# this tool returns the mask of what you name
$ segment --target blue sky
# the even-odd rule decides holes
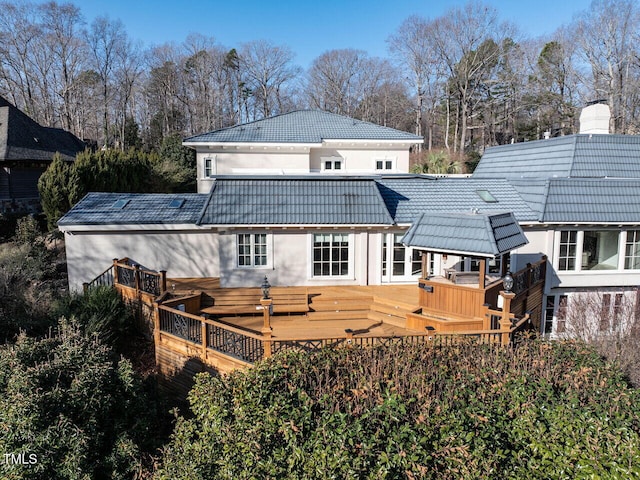
[[[214,37],[219,44],[231,48],[247,41],[262,39],[270,40],[276,44],[289,46],[296,55],[295,62],[304,68],[308,67],[314,58],[328,50],[344,48],[364,49],[370,56],[387,56],[386,40],[409,15],[416,14],[428,18],[435,18],[447,12],[450,8],[462,5],[466,2],[447,0],[270,0],[84,0],[76,3],[81,9],[88,23],[99,15],[106,15],[112,19],[121,19],[131,39],[142,41],[145,46],[159,45],[168,42],[183,42],[189,33],[198,33]],[[503,20],[513,22],[527,36],[545,35],[570,22],[575,14],[588,8],[591,0],[488,0],[483,3],[495,6]]]

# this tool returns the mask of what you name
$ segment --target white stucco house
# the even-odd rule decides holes
[[[409,172],[409,158],[410,148],[423,142],[423,138],[406,132],[319,110],[302,110],[194,136],[184,140],[183,145],[195,149],[197,154],[197,175],[198,193],[209,193],[215,177],[222,175],[295,175],[315,173],[342,175],[405,173]]]
[[[419,251],[403,244],[403,237],[418,217],[436,213],[512,213],[529,242],[486,263],[487,272],[499,272],[505,263],[514,272],[546,255],[549,259],[541,324],[542,333],[560,337],[566,330],[566,310],[584,294],[597,292],[600,311],[614,321],[597,328],[614,328],[615,318],[624,305],[638,311],[640,276],[640,137],[589,133],[489,148],[471,178],[437,178],[406,173],[410,146],[421,140],[413,135],[324,112],[297,112],[185,139],[185,143],[198,151],[198,193],[169,195],[90,193],[59,220],[59,229],[65,233],[70,287],[77,290],[109,266],[113,258],[128,257],[154,270],[166,270],[169,277],[219,277],[222,287],[257,286],[266,274],[273,285],[375,285],[417,282],[422,262]],[[480,266],[471,256],[430,253],[426,261],[429,275],[441,275],[448,269],[476,271]],[[455,227],[441,233],[455,240]]]

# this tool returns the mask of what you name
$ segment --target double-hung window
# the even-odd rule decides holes
[[[345,277],[350,275],[350,255],[349,234],[345,233],[321,233],[313,235],[312,256],[312,272],[314,277]]]
[[[237,234],[237,259],[238,267],[268,267],[268,239],[267,234],[263,233],[257,234]]]
[[[210,157],[208,157],[204,159],[204,177],[207,178],[212,177],[214,174],[214,158]]]

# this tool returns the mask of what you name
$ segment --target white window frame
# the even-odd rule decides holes
[[[401,261],[394,258],[396,246],[396,237],[401,237],[407,232],[389,232],[382,234],[381,256],[380,260],[381,264],[381,275],[382,281],[386,283],[393,282],[402,282],[413,281],[421,277],[422,273],[421,269],[422,265],[422,260],[420,254],[420,260],[415,260],[414,254],[419,255],[421,250],[410,247],[402,246],[402,253],[403,257]],[[402,263],[404,271],[404,275],[394,275],[394,263]],[[415,262],[420,262],[420,271],[414,275],[413,272],[413,266]],[[426,251],[422,255],[429,255]],[[433,261],[433,254],[430,259]]]
[[[208,156],[203,159],[203,178],[210,178],[216,175],[216,156]]]
[[[640,270],[640,268],[627,268],[627,258],[632,259],[632,264],[638,262],[640,265],[640,255],[627,255],[627,247],[631,245],[634,250],[637,250],[634,247],[640,246],[640,229],[631,230],[623,231],[621,236],[625,236],[621,240],[621,246],[619,250],[621,252],[622,262],[622,269],[628,271],[634,271]]]
[[[580,230],[571,229],[565,230],[556,230],[554,238],[554,259],[553,263],[554,267],[559,274],[568,273],[585,272],[596,275],[610,273],[618,271],[625,271],[625,262],[627,231],[621,230],[602,228],[587,228]],[[584,235],[587,232],[612,231],[618,233],[618,251],[617,268],[609,270],[583,269]],[[560,255],[561,237],[563,232],[576,232],[576,242],[574,262],[574,269],[560,269]]]
[[[344,158],[337,156],[332,156],[330,157],[321,157],[321,171],[342,172],[344,171]],[[336,165],[339,165],[339,168],[336,168]],[[331,165],[327,168],[327,164]]]
[[[352,233],[337,231],[328,232],[326,231],[318,231],[309,234],[309,278],[314,279],[352,280],[356,277],[354,275],[355,269],[355,235]],[[315,275],[315,240],[317,235],[331,235],[333,245],[333,235],[346,235],[347,239],[347,252],[348,256],[347,261],[347,275]],[[331,265],[331,260],[328,261]]]
[[[374,158],[374,170],[378,172],[392,172],[396,171],[396,158]],[[378,164],[380,161],[382,164],[382,168],[378,168]],[[391,168],[387,168],[388,165]]]
[[[272,269],[272,235],[265,232],[240,232],[235,235],[235,256],[237,269]],[[259,254],[265,257],[265,264],[256,264],[257,255],[256,248],[259,247],[264,248],[264,253]],[[257,237],[264,235],[264,243],[258,241]],[[242,264],[241,257],[248,258],[248,263]],[[249,243],[241,243],[244,237],[248,237]],[[241,252],[241,247],[247,247],[249,252]]]

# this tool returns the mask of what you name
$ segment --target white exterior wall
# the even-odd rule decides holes
[[[341,170],[330,173],[353,174],[392,173],[408,173],[409,169],[409,146],[398,147],[381,144],[376,146],[361,147],[312,148],[310,154],[310,172],[319,172],[323,171],[323,159],[327,157],[335,157],[343,159]],[[386,170],[380,171],[376,170],[376,160],[392,160],[394,168],[391,170]]]
[[[122,258],[127,257],[139,264],[156,271],[167,270],[167,277],[218,277],[220,273],[218,259],[217,236],[209,231],[156,231],[144,232],[140,231],[122,232],[76,232],[65,234],[65,240],[70,290],[81,291],[83,282],[89,282],[108,268],[112,263],[114,258]]]
[[[238,175],[249,174],[256,175],[287,174],[292,175],[310,173],[308,149],[300,149],[284,148],[272,151],[256,148],[231,151],[198,151],[197,156],[197,171],[198,193],[206,193],[210,191],[213,180],[205,175],[205,159],[210,158],[212,162],[212,175]]]
[[[243,230],[239,229],[231,232],[221,233],[219,238],[220,272],[221,287],[234,287],[257,286],[262,282],[263,276],[267,275],[271,284],[275,286],[348,285],[365,285],[379,269],[380,258],[371,251],[370,233],[366,231],[357,231],[346,229],[272,230],[268,231],[268,250],[269,258],[267,267],[239,267],[237,259],[237,235],[243,233],[262,233],[262,230]],[[313,246],[313,233],[346,233],[350,235],[350,264],[349,275],[344,277],[314,278],[312,270]]]
[[[299,146],[276,145],[249,147],[233,147],[209,149],[198,149],[196,156],[198,193],[209,193],[214,180],[205,176],[205,159],[211,159],[211,175],[298,175],[323,172],[323,157],[343,158],[343,169],[327,173],[348,174],[402,173],[409,172],[409,152],[410,144],[393,145],[376,143],[352,147],[343,146],[314,148]],[[392,160],[393,170],[376,170],[376,160]]]

